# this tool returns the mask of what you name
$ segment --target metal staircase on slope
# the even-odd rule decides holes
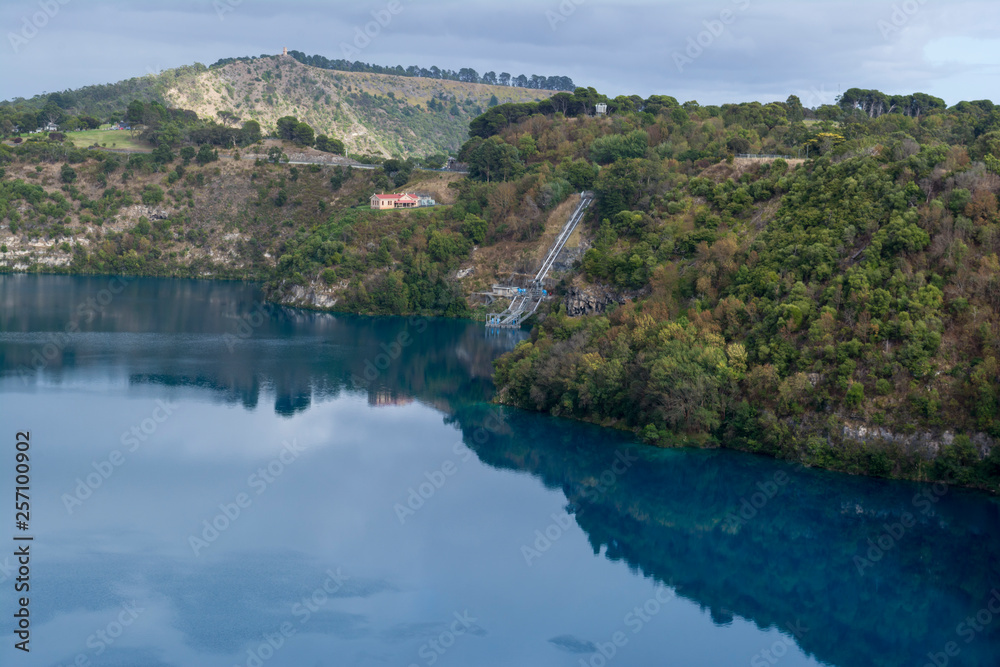
[[[541,303],[549,294],[542,287],[549,272],[568,240],[582,220],[588,207],[593,203],[594,195],[590,192],[583,192],[579,204],[553,243],[528,289],[517,289],[517,293],[506,310],[501,313],[491,313],[487,316],[486,327],[516,327],[521,325],[525,319],[536,312]]]

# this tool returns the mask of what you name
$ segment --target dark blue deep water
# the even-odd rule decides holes
[[[981,493],[827,473],[729,451],[654,450],[618,432],[492,406],[491,362],[522,335],[489,336],[477,323],[332,316],[263,305],[256,287],[237,283],[0,275],[0,665],[92,665],[130,667],[409,665],[696,666],[995,666],[1000,664],[1000,503]],[[31,431],[31,653],[15,651],[14,458],[17,431]]]

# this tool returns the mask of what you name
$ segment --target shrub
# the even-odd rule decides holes
[[[972,201],[972,196],[969,190],[964,188],[958,188],[953,190],[948,201],[948,206],[954,214],[958,215],[963,212]]]
[[[462,233],[476,244],[482,244],[486,237],[487,227],[486,221],[479,217],[470,213],[466,215],[465,219],[462,226]]]
[[[328,137],[329,136],[321,134],[316,137],[315,148],[322,151],[344,156],[345,148],[343,142],[337,139]]]
[[[845,397],[845,403],[848,407],[855,408],[859,406],[864,401],[864,389],[863,384],[854,381],[850,386]]]
[[[210,162],[218,160],[218,152],[212,149],[210,145],[206,144],[202,144],[196,156],[196,160],[199,165],[204,165]]]
[[[144,187],[141,197],[143,203],[150,206],[161,203],[164,199],[164,192],[160,187],[153,185],[148,185]]]
[[[431,235],[428,245],[428,250],[431,257],[437,261],[447,263],[450,259],[467,254],[469,250],[469,241],[457,234],[446,232],[441,232],[435,231]]]
[[[608,164],[622,159],[633,158],[640,158],[644,156],[648,147],[648,134],[640,129],[625,135],[611,135],[595,140],[591,146],[591,159],[600,164]]]

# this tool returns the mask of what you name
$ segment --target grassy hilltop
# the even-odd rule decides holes
[[[93,86],[58,94],[56,99],[69,113],[103,118],[123,111],[133,100],[158,103],[168,107],[192,111],[202,118],[217,119],[219,112],[228,112],[241,121],[258,121],[265,133],[273,130],[279,117],[294,116],[314,127],[316,132],[343,140],[349,153],[404,156],[454,153],[466,141],[470,121],[494,103],[533,101],[551,96],[551,91],[374,73],[325,70],[305,65],[290,56],[272,56],[230,62],[210,69],[197,64],[108,85]],[[53,96],[41,96],[25,103],[34,108],[42,108]]]

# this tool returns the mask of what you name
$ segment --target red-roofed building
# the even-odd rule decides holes
[[[371,208],[381,210],[391,209],[414,208],[420,206],[420,199],[415,195],[404,193],[402,194],[373,194],[371,200]]]

